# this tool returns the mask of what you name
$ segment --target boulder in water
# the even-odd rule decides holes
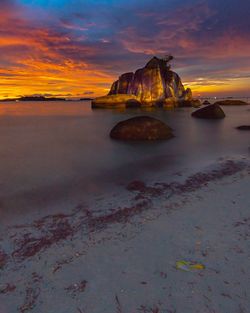
[[[218,104],[212,104],[214,105],[209,105],[200,109],[199,109],[192,113],[192,116],[197,118],[210,119],[221,119],[225,117],[225,113],[224,112]]]
[[[128,141],[145,141],[164,140],[169,139],[173,137],[172,129],[163,122],[157,119],[151,117],[145,116],[138,116],[118,123],[110,132],[110,137],[113,139]]]
[[[203,103],[203,105],[210,105],[211,103],[207,100],[206,99]]]

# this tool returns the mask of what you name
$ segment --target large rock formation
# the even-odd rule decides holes
[[[138,116],[118,123],[110,132],[110,136],[112,139],[123,140],[134,140],[139,141],[144,140],[148,141],[159,140],[164,140],[169,139],[173,137],[172,129],[166,125],[166,124],[159,120],[151,117],[145,116]]]
[[[192,93],[189,88],[185,90],[180,78],[175,72],[171,71],[167,60],[154,57],[148,62],[144,68],[138,69],[134,74],[133,72],[122,74],[117,81],[114,82],[107,97],[102,97],[102,101],[109,101],[111,95],[115,100],[114,96],[119,97],[123,94],[135,96],[138,101],[147,106],[155,105],[164,106],[185,106],[189,105],[192,106]],[[98,98],[93,101],[94,105]]]

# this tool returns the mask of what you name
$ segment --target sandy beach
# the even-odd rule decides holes
[[[24,225],[12,225],[2,237],[2,244],[9,247],[9,251],[1,250],[1,284],[0,288],[1,306],[1,313],[18,312],[161,312],[248,312],[250,283],[248,274],[249,256],[249,200],[250,168],[249,159],[244,158],[240,160],[224,160],[203,172],[195,174],[181,182],[170,185],[155,184],[149,187],[140,182],[131,182],[119,199],[115,194],[112,202],[114,206],[122,202],[122,197],[126,195],[129,199],[130,206],[117,208],[104,215],[97,211],[91,212],[83,205],[69,212],[48,216]],[[176,269],[176,262],[182,260],[199,262],[205,265],[205,270],[188,272]],[[102,198],[98,205],[108,205]]]

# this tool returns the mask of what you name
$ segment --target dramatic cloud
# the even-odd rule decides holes
[[[239,5],[235,0],[229,0],[221,2],[213,0],[146,0],[142,1],[130,0],[92,0],[88,1],[80,0],[71,1],[53,0],[1,0],[0,20],[0,98],[31,94],[44,94],[72,96],[79,97],[90,94],[94,96],[106,93],[112,81],[122,72],[134,70],[143,65],[151,56],[172,53],[175,57],[174,68],[183,78],[184,82],[194,90],[196,94],[206,95],[249,95],[250,74],[250,21],[249,17],[250,5],[247,1]]]

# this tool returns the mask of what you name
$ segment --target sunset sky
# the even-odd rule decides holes
[[[106,94],[112,82],[123,72],[132,71],[143,66],[154,55],[159,56],[169,53],[175,56],[172,67],[181,77],[185,85],[191,88],[196,96],[250,96],[250,1],[218,0],[87,0],[0,0],[0,99],[37,94],[70,97],[92,97]]]

